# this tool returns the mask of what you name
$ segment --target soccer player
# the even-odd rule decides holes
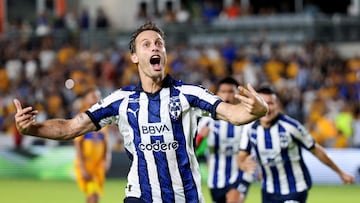
[[[244,202],[250,184],[253,180],[253,174],[244,173],[238,168],[237,159],[237,155],[239,151],[239,145],[244,125],[236,126],[231,123],[221,120],[215,120],[210,117],[202,117],[199,123],[199,129],[196,140],[197,147],[203,138],[207,137],[208,155],[207,154],[208,172],[207,184],[210,189],[212,199],[214,203],[240,203]],[[230,77],[226,77],[218,82],[216,93],[225,102],[232,104],[236,104],[235,94],[239,85],[237,81]]]
[[[104,128],[100,131],[94,132],[89,132],[82,136],[77,137],[74,141],[76,152],[75,164],[75,168],[76,180],[81,191],[83,191],[86,196],[86,203],[98,203],[100,197],[103,193],[103,187],[105,179],[105,174],[110,165],[111,155],[110,150],[108,149],[106,128]],[[85,110],[100,100],[100,93],[97,89],[91,88],[85,92],[84,92],[82,100],[82,105],[80,109],[81,112]]]
[[[241,101],[235,105],[224,102],[206,89],[198,85],[188,84],[174,79],[169,75],[165,75],[165,66],[167,58],[163,31],[150,21],[139,27],[132,35],[129,44],[131,61],[137,65],[140,81],[138,85],[124,87],[114,92],[87,110],[71,119],[53,119],[38,123],[33,119],[37,112],[31,107],[23,108],[18,100],[14,100],[17,110],[15,116],[16,126],[22,134],[59,140],[72,139],[80,135],[100,129],[107,125],[114,124],[118,126],[120,133],[124,138],[124,146],[132,162],[128,176],[125,203],[144,202],[148,203],[153,202],[159,203],[164,202],[205,202],[201,190],[201,185],[199,167],[194,151],[194,141],[197,128],[197,119],[207,112],[214,118],[226,120],[238,125],[250,122],[266,114],[267,110],[267,105],[250,85],[246,88],[239,86],[239,94],[235,97]]]
[[[262,190],[262,203],[283,203],[290,202],[305,203],[307,199],[309,189],[311,188],[311,177],[302,157],[301,152],[302,148],[308,150],[322,162],[328,166],[337,173],[345,184],[352,184],[355,178],[341,170],[328,156],[322,147],[314,141],[303,125],[296,120],[280,112],[280,102],[275,91],[269,86],[262,86],[257,91],[262,98],[267,102],[269,109],[268,113],[263,117],[252,123],[246,134],[242,139],[240,145],[241,150],[238,157],[239,166],[243,171],[254,172],[257,163],[261,166],[263,179]],[[256,163],[253,155],[249,155],[252,147],[255,151]]]

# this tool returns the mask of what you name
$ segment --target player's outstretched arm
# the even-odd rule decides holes
[[[31,107],[22,108],[21,103],[16,99],[14,99],[14,103],[17,111],[15,115],[15,122],[16,126],[20,133],[27,135],[57,140],[69,140],[74,138],[85,133],[96,130],[95,126],[90,119],[87,114],[83,113],[79,114],[71,119],[52,119],[42,122],[36,122],[35,118],[38,112]]]
[[[221,102],[216,110],[217,118],[228,121],[236,125],[246,124],[259,118],[263,116],[267,113],[268,109],[268,105],[258,94],[249,83],[246,88],[239,86],[239,94],[234,95],[239,101],[239,103],[235,105],[223,102]]]
[[[338,174],[342,180],[344,184],[353,184],[354,182],[354,177],[346,173],[339,168],[326,153],[322,147],[318,144],[315,144],[315,146],[311,151],[320,161],[328,166]]]

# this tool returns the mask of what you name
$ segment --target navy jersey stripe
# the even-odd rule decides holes
[[[234,125],[230,123],[229,122],[227,126],[227,130],[228,134],[227,132],[227,137],[229,137],[230,138],[235,136],[234,133]]]
[[[226,156],[226,160],[225,173],[226,179],[225,177],[226,183],[226,185],[228,185],[230,180],[232,165],[232,157],[230,156]]]
[[[160,94],[150,94],[148,93],[147,95],[149,100],[148,109],[148,122],[151,123],[156,123],[161,122],[160,113]]]
[[[227,155],[226,158],[225,174],[226,178],[225,177],[226,183],[226,185],[229,184],[232,168],[232,153],[234,149],[230,148],[232,149],[229,149],[229,152],[231,152],[231,155]],[[227,123],[227,132],[226,136],[229,138],[233,138],[235,136],[234,133],[234,125],[230,123]]]
[[[213,180],[213,185],[216,186],[218,181],[218,173],[217,173],[219,170],[219,155],[220,154],[216,153],[214,155],[215,158],[214,169],[213,177],[214,175]]]
[[[308,169],[305,164],[302,158],[300,161],[300,165],[303,171],[304,176],[306,183],[307,184],[309,188],[308,188],[309,190],[312,186],[312,180],[309,172]]]
[[[265,130],[264,128],[265,143],[265,148],[267,149],[271,149],[272,147],[272,140],[270,132],[270,128],[266,128]]]
[[[160,184],[162,200],[165,202],[173,202],[175,201],[174,196],[174,192],[172,188],[172,184],[171,180],[172,179],[167,177],[171,177],[169,170],[168,162],[167,161],[166,152],[160,151],[154,151],[153,153],[155,160],[156,166],[159,176],[159,184]],[[148,122],[151,123],[160,123],[161,119],[160,115],[161,109],[160,94],[147,94],[149,100],[148,109]],[[159,136],[153,135],[151,135],[151,143],[156,143],[154,142],[159,141],[160,143],[164,143],[164,140],[163,135]]]
[[[118,111],[120,105],[123,100],[122,99],[114,102],[107,106],[109,107],[105,108],[100,108],[92,112],[86,111],[87,114],[93,122],[97,128],[97,130],[101,129],[100,122],[100,120],[95,119],[97,118],[101,118],[108,117],[117,116],[119,112]]]
[[[159,151],[154,151],[153,153],[155,158],[155,162],[157,167],[158,174],[161,191],[161,194],[163,202],[173,202],[175,201],[174,192],[172,188],[172,183],[170,178],[167,177],[171,177],[169,170],[166,154],[165,152]],[[156,141],[160,141],[160,144],[164,142],[163,136],[151,136],[151,143],[155,143]]]
[[[217,173],[219,170],[219,156],[218,152],[220,143],[220,139],[219,132],[220,125],[219,121],[215,121],[214,126],[214,153],[215,161],[214,165],[213,184],[214,186],[217,185],[218,179],[218,173]]]
[[[180,172],[183,185],[189,186],[193,186],[191,188],[185,187],[184,190],[186,202],[199,202],[199,198],[197,189],[195,181],[191,171],[190,162],[186,149],[186,142],[182,124],[182,117],[180,114],[180,117],[176,120],[172,119],[172,126],[174,134],[174,139],[179,142],[179,147],[177,151],[176,152],[179,170]],[[180,92],[176,89],[174,88],[170,88],[170,96],[172,97],[179,96]]]
[[[284,166],[285,170],[290,193],[296,192],[296,184],[295,175],[294,175],[288,152],[288,146],[285,147],[287,148],[282,148],[281,151],[281,156],[284,162]],[[286,132],[285,128],[281,125],[279,125],[279,132],[280,136]]]
[[[280,187],[279,174],[277,169],[276,166],[271,166],[270,168],[273,178],[274,191],[276,194],[280,194]]]

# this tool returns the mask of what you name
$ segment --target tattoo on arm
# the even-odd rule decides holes
[[[82,122],[84,119],[83,114],[80,114],[78,117],[77,122],[78,120],[78,123]]]

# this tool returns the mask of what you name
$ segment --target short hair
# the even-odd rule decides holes
[[[218,90],[220,86],[220,85],[225,84],[231,84],[237,87],[239,86],[239,84],[233,77],[227,76],[229,77],[226,77],[222,79],[218,82],[217,87],[216,89]]]
[[[139,34],[145,31],[150,30],[157,32],[164,40],[165,35],[164,31],[160,28],[153,22],[152,21],[148,21],[142,25],[132,33],[129,44],[129,47],[130,53],[135,53],[136,49],[135,48],[135,40]]]
[[[277,96],[278,95],[277,92],[271,85],[267,84],[262,84],[264,85],[261,85],[256,89],[257,93],[266,94],[273,94]]]

